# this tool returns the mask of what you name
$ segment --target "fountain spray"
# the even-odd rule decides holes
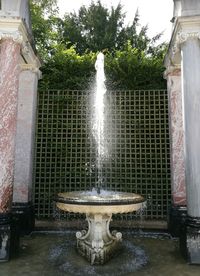
[[[109,225],[112,218],[112,214],[125,213],[136,211],[142,207],[145,201],[143,197],[136,194],[111,191],[105,191],[101,190],[103,178],[103,164],[108,156],[108,149],[106,145],[105,132],[105,112],[104,97],[106,92],[104,68],[104,55],[99,52],[95,65],[96,71],[96,86],[94,102],[94,112],[92,122],[92,130],[97,148],[97,158],[98,180],[96,187],[97,192],[94,193],[90,191],[78,191],[63,193],[59,193],[56,200],[56,206],[63,211],[86,214],[86,219],[88,222],[88,230],[84,230],[76,232],[77,244],[77,251],[83,256],[92,264],[103,264],[111,258],[116,252],[120,250],[122,239],[122,233],[115,231],[110,232]]]
[[[104,70],[104,56],[101,52],[97,55],[97,59],[95,64],[96,74],[96,83],[94,99],[94,116],[92,122],[93,123],[92,130],[93,135],[96,143],[97,151],[97,162],[98,178],[96,186],[97,192],[100,193],[100,188],[102,187],[103,177],[103,159],[104,161],[107,155],[107,152],[105,140],[105,109],[104,96],[106,92],[105,79],[106,81]]]

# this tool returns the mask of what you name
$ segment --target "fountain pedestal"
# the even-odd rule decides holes
[[[78,251],[82,256],[86,257],[88,261],[92,264],[104,264],[120,247],[122,239],[122,233],[115,231],[110,232],[109,226],[112,216],[108,214],[87,214],[86,219],[88,222],[88,231],[84,230],[80,231],[76,233],[77,243],[77,247]]]
[[[109,227],[112,216],[112,214],[125,213],[136,211],[144,207],[144,203],[145,201],[143,197],[137,194],[129,193],[107,191],[103,191],[99,194],[96,192],[78,192],[59,193],[56,199],[56,204],[59,209],[67,212],[82,213],[86,214],[86,219],[88,222],[88,230],[83,230],[76,233],[78,252],[88,260],[92,264],[103,264],[109,260],[120,247],[122,239],[122,233],[113,230],[111,234]]]

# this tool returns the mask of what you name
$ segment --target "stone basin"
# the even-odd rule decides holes
[[[84,191],[86,192],[79,191],[73,192],[59,193],[56,200],[58,208],[64,211],[77,213],[94,214],[96,213],[101,214],[111,214],[126,213],[136,211],[142,207],[144,203],[144,198],[140,195],[132,193],[117,192],[107,191],[103,190],[99,195],[96,191]]]
[[[76,232],[78,252],[88,260],[92,264],[103,264],[111,258],[111,256],[118,251],[122,240],[122,233],[115,231],[110,232],[109,225],[113,214],[119,214],[131,212],[141,209],[145,206],[145,199],[140,195],[132,193],[117,192],[101,190],[100,194],[95,191],[80,191],[60,193],[57,195],[56,202],[57,207],[62,210],[67,212],[82,213],[86,214],[86,219],[88,222],[88,229]]]

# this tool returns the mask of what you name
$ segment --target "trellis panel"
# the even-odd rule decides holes
[[[104,177],[103,188],[118,191],[135,192],[143,195],[147,200],[147,209],[144,216],[148,219],[162,219],[166,218],[171,196],[170,185],[170,164],[167,90],[143,90],[141,91],[107,91],[105,103],[106,103],[105,115],[106,119],[106,144],[108,148],[109,158],[104,162],[103,173]],[[90,120],[92,111],[92,91],[51,90],[39,92],[36,144],[35,171],[35,204],[37,217],[44,218],[49,218],[53,216],[53,196],[59,192],[92,189],[97,180],[97,172],[95,160],[95,144],[92,137]],[[122,217],[124,219],[133,218],[133,213]],[[70,218],[74,216],[70,214]]]

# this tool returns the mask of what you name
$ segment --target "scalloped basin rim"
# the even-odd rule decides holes
[[[70,208],[70,205],[75,205],[80,207],[80,205],[84,206],[88,206],[88,208],[94,206],[102,206],[100,207],[107,206],[130,205],[133,205],[132,209],[134,205],[138,205],[137,207],[135,206],[136,209],[140,209],[145,201],[144,197],[140,195],[132,193],[118,192],[106,191],[102,191],[99,195],[97,192],[85,191],[86,192],[78,191],[73,191],[75,192],[71,192],[59,193],[57,196],[55,200],[57,203],[58,208],[58,202],[61,208],[61,204],[64,205],[68,205],[68,208]]]
[[[110,205],[81,205],[75,204],[69,203],[71,204],[57,202],[56,204],[58,208],[66,212],[78,213],[93,214],[93,215],[100,214],[104,215],[107,214],[117,214],[128,213],[136,211],[143,208],[145,203],[146,202],[132,204]]]

